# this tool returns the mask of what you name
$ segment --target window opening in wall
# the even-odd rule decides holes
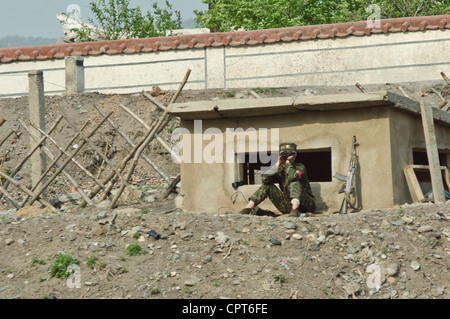
[[[425,151],[418,150],[414,150],[413,153],[413,165],[429,165],[428,161],[427,152]],[[440,166],[447,166],[447,154],[443,152],[438,152],[439,158]]]
[[[431,177],[430,172],[427,170],[415,170],[415,174],[420,185],[425,195],[431,188],[432,190]],[[429,165],[427,153],[425,150],[413,150],[413,165]],[[447,153],[443,152],[438,152],[440,166],[447,166]]]
[[[305,165],[310,182],[332,182],[332,159],[331,148],[325,148],[323,149],[299,150],[295,161]],[[246,153],[242,154],[235,154],[240,160],[238,168],[239,170],[239,180],[243,182],[244,185],[247,185],[262,184],[261,167],[266,167],[270,164],[260,162],[260,156],[256,156],[255,153]]]

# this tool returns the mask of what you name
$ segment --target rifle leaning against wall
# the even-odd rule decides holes
[[[357,168],[358,159],[356,153],[356,147],[360,145],[356,140],[356,136],[353,136],[352,148],[352,152],[348,171],[347,176],[337,173],[333,177],[344,182],[343,187],[339,190],[338,194],[344,193],[344,198],[341,205],[339,213],[343,214],[347,213],[348,207],[349,206],[355,210],[359,210],[358,197],[356,193],[355,176],[355,172]],[[353,195],[354,201],[351,200],[351,195]]]

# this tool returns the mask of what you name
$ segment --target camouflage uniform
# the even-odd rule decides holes
[[[268,198],[281,213],[286,214],[290,213],[292,208],[292,199],[298,199],[300,204],[298,209],[300,213],[314,212],[316,208],[314,195],[312,193],[310,184],[304,164],[299,163],[286,163],[278,166],[274,164],[263,176],[262,185],[249,199],[255,202],[255,207],[251,213],[259,216],[261,209],[257,206],[267,198]],[[274,184],[279,182],[279,188]],[[283,143],[280,149],[283,150]]]

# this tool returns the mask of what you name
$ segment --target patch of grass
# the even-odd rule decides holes
[[[231,97],[230,98],[235,96],[236,94],[235,90],[233,90],[231,91],[226,93],[227,97]]]
[[[281,283],[279,284],[286,283],[286,279],[284,275],[275,275],[274,277],[275,281]]]
[[[131,256],[135,256],[143,254],[142,253],[142,247],[138,244],[130,244],[127,248],[127,252],[126,250],[127,255]]]
[[[155,190],[159,188],[158,186],[148,185],[144,186],[143,186],[139,188],[141,190],[145,192],[147,192],[152,189],[153,190]]]
[[[137,232],[133,234],[133,238],[135,239],[139,239],[141,235],[140,232]]]
[[[101,269],[105,268],[107,264],[104,262],[99,262],[97,265],[99,269]]]
[[[64,254],[60,253],[56,258],[54,262],[51,266],[50,273],[52,277],[56,276],[58,278],[63,278],[67,277],[72,274],[67,272],[67,268],[72,264],[79,265],[79,261],[71,255],[67,254]]]
[[[154,295],[162,293],[161,292],[158,288],[154,287],[156,288],[151,289],[151,295]]]
[[[91,269],[95,269],[94,268],[98,260],[98,257],[94,256],[96,255],[91,255],[91,256],[87,258],[86,262],[89,268],[90,267]]]
[[[35,256],[32,260],[31,265],[31,267],[35,267],[38,264],[42,265],[46,264],[46,260],[44,259],[40,259],[36,257]]]

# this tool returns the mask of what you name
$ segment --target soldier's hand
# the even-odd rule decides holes
[[[289,163],[294,163],[295,159],[295,156],[297,155],[292,155],[288,157],[287,156],[286,162]]]
[[[286,157],[283,157],[281,154],[283,153],[281,152],[280,151],[278,161],[279,165],[284,164],[286,161]]]

